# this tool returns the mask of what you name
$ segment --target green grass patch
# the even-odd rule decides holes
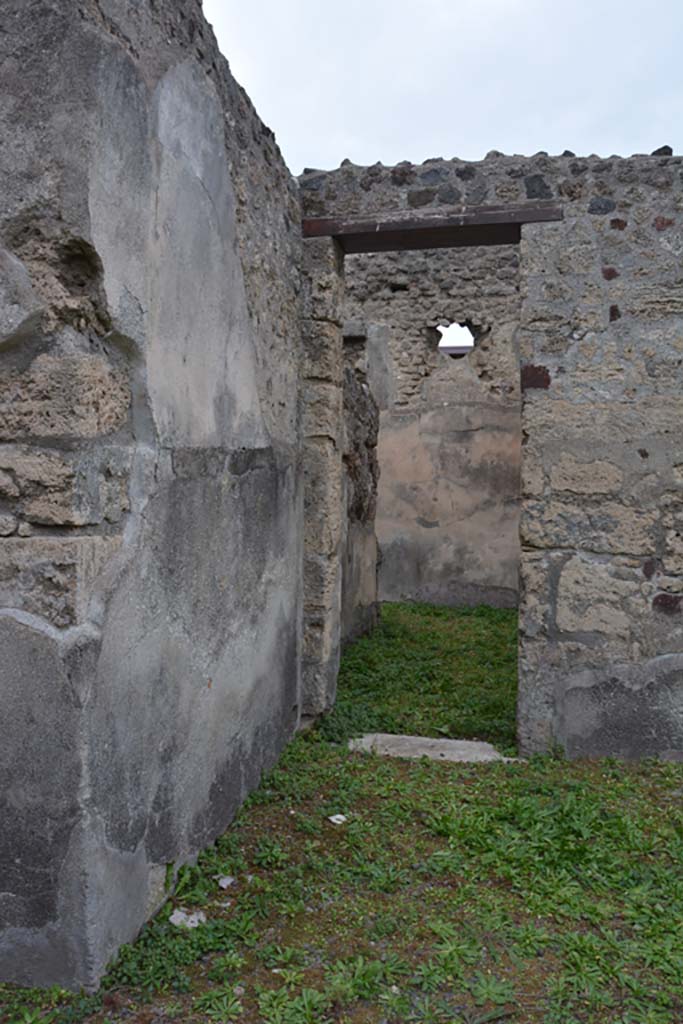
[[[510,690],[516,647],[509,614],[477,609],[467,613],[403,606],[386,609],[382,630],[345,653],[337,717],[296,740],[223,836],[180,876],[174,898],[133,945],[122,950],[98,994],[86,997],[0,986],[1,1024],[84,1021],[95,1024],[238,1021],[248,1024],[494,1024],[682,1024],[683,1006],[683,765],[664,763],[568,762],[543,756],[524,763],[467,765],[394,761],[350,752],[337,741],[358,726],[436,734],[472,703],[477,678]],[[453,651],[483,650],[487,664],[450,672],[435,647],[441,628]],[[472,734],[504,743],[510,739],[510,710],[505,730],[472,711]],[[204,911],[208,920],[194,931],[182,931],[168,921],[173,907]],[[420,678],[431,715],[415,697],[414,686]],[[234,875],[236,884],[222,891],[215,876]],[[405,639],[400,652],[387,639],[392,633]],[[327,819],[340,812],[348,818],[337,827]]]
[[[321,726],[322,736],[335,742],[369,731],[487,740],[508,749],[514,748],[517,681],[517,610],[481,607],[457,609],[416,603],[383,605],[381,621],[375,632],[351,645],[342,659],[337,705]]]

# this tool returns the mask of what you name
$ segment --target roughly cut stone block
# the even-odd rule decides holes
[[[76,537],[58,539],[9,537],[0,544],[0,607],[15,609],[39,616],[59,628],[71,626],[84,621],[87,617],[93,582],[121,545],[121,537]]]
[[[613,638],[623,638],[629,636],[632,620],[628,610],[623,605],[623,599],[637,597],[641,594],[639,584],[633,581],[619,579],[609,566],[587,556],[575,556],[569,560],[560,575],[557,600],[557,624],[560,629],[569,632],[597,632]]]
[[[106,523],[119,524],[130,508],[128,488],[133,453],[131,447],[100,449],[63,460],[47,453],[26,458],[27,449],[6,455],[0,447],[0,466],[12,461],[14,465],[14,476],[21,488],[16,508],[29,523],[52,526],[82,526]]]
[[[538,498],[543,494],[545,483],[543,468],[542,464],[534,457],[534,452],[528,449],[523,450],[523,455],[521,465],[521,492],[524,497]]]
[[[336,324],[320,320],[307,320],[302,323],[304,363],[303,361],[303,377],[328,382],[341,388],[343,375],[343,342],[341,328]]]
[[[599,460],[582,462],[568,455],[563,455],[558,463],[551,468],[550,479],[551,487],[556,490],[590,495],[606,494],[618,492],[622,484],[624,474],[618,467],[608,462]]]
[[[666,530],[665,537],[664,562],[668,572],[679,574],[683,575],[683,506],[677,515],[673,513],[666,514],[664,521],[665,525],[670,528]]]
[[[0,248],[0,347],[11,342],[15,344],[29,338],[38,328],[43,310],[43,305],[33,288],[29,274],[19,259],[5,249]]]
[[[656,526],[659,518],[657,513],[613,502],[602,501],[594,506],[555,499],[543,501],[525,502],[522,512],[520,529],[523,543],[536,548],[585,548],[592,551],[619,554],[647,555],[654,549],[656,542]]]
[[[131,399],[129,386],[125,374],[97,355],[53,356],[41,353],[24,372],[16,371],[0,380],[0,440],[8,441],[27,438],[93,437],[120,429],[126,422]]]
[[[344,316],[343,302],[344,298],[343,253],[334,239],[323,238],[305,239],[303,252],[304,264],[303,314],[306,320],[327,321],[342,328]]]
[[[17,530],[18,522],[14,516],[6,514],[0,514],[0,536],[4,537],[12,535]]]
[[[330,384],[318,381],[309,383],[305,390],[303,402],[302,421],[304,436],[309,437],[330,438],[336,445],[340,444],[343,426],[342,413],[342,389],[335,384]]]

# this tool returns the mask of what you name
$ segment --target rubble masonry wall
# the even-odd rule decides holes
[[[521,412],[516,331],[519,315],[518,251],[516,245],[348,256],[345,262],[348,318],[370,325],[370,386],[380,405],[379,462],[381,467],[375,529],[381,552],[379,600],[416,600],[451,605],[490,604],[507,607],[517,603],[519,554],[519,481],[521,450]],[[467,358],[453,360],[439,353],[437,324],[469,321],[476,327],[477,347]]]
[[[438,210],[473,205],[553,200],[563,206],[563,222],[524,225],[519,250],[520,315],[517,332],[522,388],[522,456],[519,738],[524,753],[560,745],[569,756],[683,756],[683,463],[681,457],[683,334],[683,159],[662,153],[651,156],[596,158],[491,155],[479,163],[436,159],[417,165],[357,167],[347,162],[333,172],[308,171],[301,181],[306,215],[314,217]]]

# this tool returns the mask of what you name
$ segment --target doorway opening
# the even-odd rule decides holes
[[[378,601],[421,601],[449,607],[485,605],[512,608],[517,606],[519,550],[519,507],[522,428],[518,357],[516,349],[519,297],[517,247],[509,246],[348,256],[345,263],[347,329],[345,350],[349,348],[351,331],[365,336],[365,374],[379,411],[377,454],[379,472],[375,526],[381,557],[378,578]],[[392,286],[396,278],[406,286],[399,292]]]
[[[516,333],[519,300],[517,247],[511,245],[461,250],[352,255],[345,260],[346,310],[343,352],[367,385],[366,406],[347,407],[346,436],[368,421],[367,402],[377,404],[375,534],[378,551],[376,593],[385,632],[395,635],[395,647],[385,645],[383,634],[368,642],[381,648],[370,659],[385,666],[376,681],[380,693],[384,677],[393,681],[382,702],[385,731],[395,732],[435,721],[445,737],[493,739],[509,747],[514,738],[516,685],[516,610],[518,599],[520,476],[522,429]],[[358,637],[358,622],[367,621],[367,596],[375,580],[366,580],[364,608],[359,601],[364,573],[375,572],[367,563],[368,544],[350,513],[346,545],[343,609],[357,608],[353,634],[343,622],[345,641]],[[406,700],[412,686],[421,693],[419,701]]]
[[[320,352],[342,351],[345,332],[357,360],[362,348],[363,373],[378,410],[377,460],[379,465],[375,526],[380,556],[374,564],[377,605],[403,606],[408,614],[421,608],[434,617],[471,616],[479,609],[506,616],[514,625],[518,600],[520,476],[522,442],[520,380],[517,334],[520,319],[518,242],[522,222],[561,219],[561,210],[528,206],[518,208],[476,209],[437,215],[304,221],[311,270],[310,303],[316,364],[324,369]],[[326,545],[317,563],[314,534],[306,552],[311,565],[324,564],[327,591],[311,591],[310,608],[319,617],[322,604],[330,638],[344,624],[338,610],[348,596],[341,571],[341,563],[356,564],[348,546],[354,533],[342,525],[336,546]],[[311,680],[337,679],[338,651],[328,644],[319,663],[312,647]],[[339,521],[337,495],[343,495],[348,452],[341,445],[338,456],[341,485],[318,491]],[[311,488],[306,503],[319,518],[318,492]],[[345,321],[363,325],[363,330],[343,331],[337,325]],[[342,391],[342,376],[334,369],[344,358],[328,360]],[[340,435],[348,437],[355,425],[342,423]],[[312,387],[320,391],[319,377],[312,377]],[[335,690],[326,690],[332,708]]]

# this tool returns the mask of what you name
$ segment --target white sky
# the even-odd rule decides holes
[[[235,76],[247,90],[263,119],[274,131],[291,171],[298,174],[306,166],[330,169],[347,157],[357,163],[420,161],[434,156],[480,159],[491,149],[530,155],[538,151],[631,155],[668,144],[683,152],[683,0],[393,0],[204,0],[204,10]]]

